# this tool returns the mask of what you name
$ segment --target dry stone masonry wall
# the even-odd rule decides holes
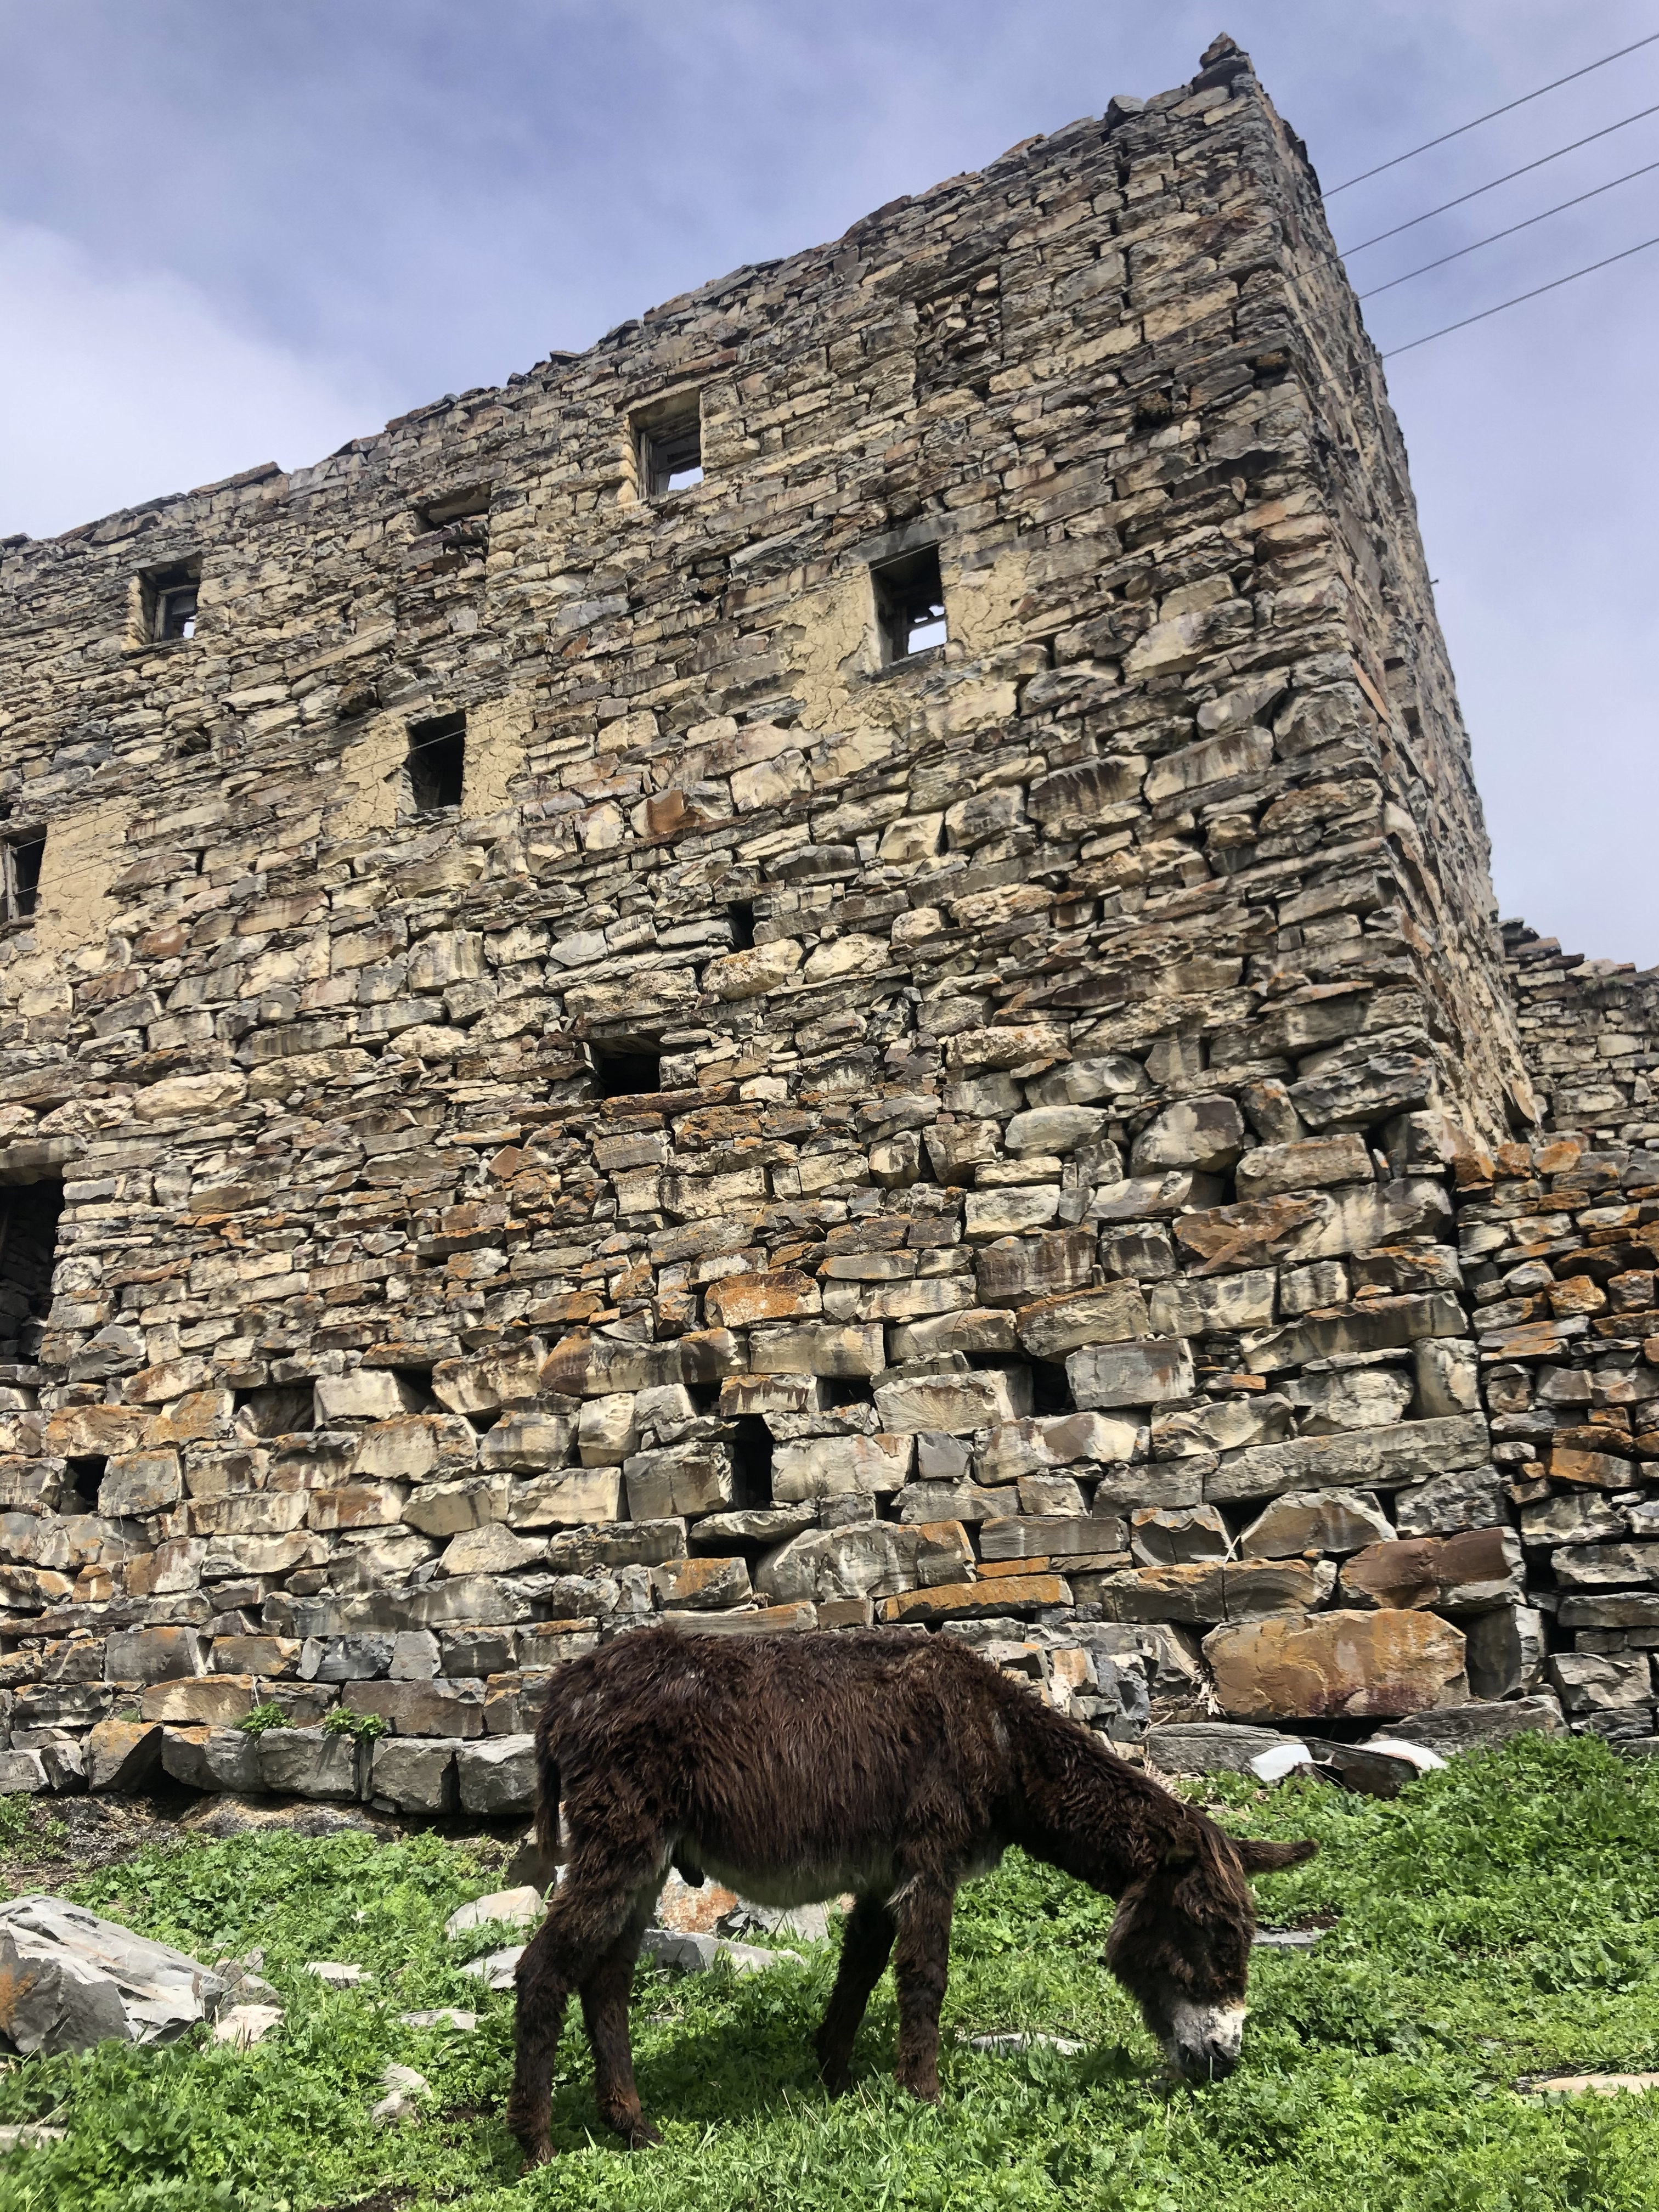
[[[489,1811],[524,1801],[526,1731],[561,1663],[651,1618],[736,1633],[879,1622],[971,1637],[1118,1740],[1137,1737],[1151,1708],[1354,1722],[1538,1688],[1547,1664],[1577,1712],[1605,1708],[1593,1664],[1633,1683],[1645,1598],[1565,1597],[1581,1555],[1644,1560],[1639,1487],[1644,1134],[1525,1146],[1537,1111],[1492,903],[1486,844],[1392,415],[1300,145],[1224,38],[1187,86],[1090,118],[869,217],[834,244],[727,276],[493,389],[446,398],[305,471],[265,469],[1,553],[0,811],[7,916],[0,944],[0,1636],[10,1783],[179,1779]],[[1595,1056],[1578,1006],[1522,997],[1554,1053]],[[325,1728],[335,1710],[385,1724],[374,1746]],[[291,1725],[253,1735],[234,1723],[274,1704]]]

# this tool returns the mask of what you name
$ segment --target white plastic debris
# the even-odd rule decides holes
[[[1085,2042],[1042,2033],[997,2032],[969,2038],[969,2047],[977,2052],[994,2056],[1014,2055],[1033,2048],[1049,2049],[1062,2056],[1073,2056],[1082,2053],[1087,2047]]]
[[[1315,1760],[1307,1745],[1298,1740],[1288,1739],[1249,1759],[1249,1770],[1264,1783],[1276,1783],[1298,1769],[1314,1770]]]
[[[1376,1737],[1368,1741],[1363,1749],[1406,1760],[1422,1773],[1446,1768],[1447,1759],[1431,1749],[1404,1740],[1384,1737]]]

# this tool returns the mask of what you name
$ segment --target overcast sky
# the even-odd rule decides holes
[[[0,528],[40,535],[269,459],[296,466],[442,392],[489,383],[737,265],[829,240],[878,204],[991,161],[1015,141],[1184,79],[1219,27],[1249,48],[1275,103],[1304,137],[1328,191],[1359,170],[1659,27],[1659,0],[0,0]],[[1658,248],[1389,363],[1492,836],[1501,907],[1585,955],[1659,963],[1659,746],[1644,639],[1654,636]],[[1659,43],[1334,199],[1334,228],[1344,248],[1659,100]],[[1366,303],[1370,327],[1387,349],[1659,233],[1659,169]],[[1361,291],[1659,157],[1658,113],[1349,260]]]

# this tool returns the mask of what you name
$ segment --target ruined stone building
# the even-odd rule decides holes
[[[179,1778],[484,1809],[523,1799],[526,1731],[560,1662],[651,1617],[733,1632],[886,1622],[969,1637],[1122,1741],[1164,1709],[1337,1725],[1483,1698],[1558,1696],[1571,1724],[1650,1735],[1659,1610],[1658,1121],[1648,1120],[1658,984],[1497,926],[1486,837],[1394,418],[1303,147],[1224,38],[1188,84],[1085,119],[869,216],[834,243],[730,274],[507,381],[418,409],[308,469],[263,468],[0,554],[0,1660],[12,1787]],[[319,1728],[333,1708],[385,1723],[373,1747]],[[257,1735],[233,1723],[275,1704],[292,1725]]]

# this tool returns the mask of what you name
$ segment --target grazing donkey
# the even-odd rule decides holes
[[[639,2106],[628,2032],[629,1991],[642,1936],[671,1864],[695,1884],[708,1875],[758,1901],[784,1906],[854,1893],[836,1985],[815,2042],[821,2074],[832,2091],[846,2087],[855,2032],[890,1952],[895,1952],[900,2023],[896,2078],[921,2099],[938,2100],[937,2049],[955,1889],[993,1868],[1012,1844],[1119,1899],[1106,1957],[1182,2075],[1195,2081],[1230,2073],[1239,2058],[1254,1909],[1246,1875],[1305,1860],[1317,1846],[1234,1840],[956,1640],[898,1632],[734,1638],[658,1629],[633,1632],[560,1670],[537,1730],[539,1841],[550,1860],[558,1850],[562,1790],[568,1875],[517,1969],[516,2069],[507,2120],[532,2166],[550,2157],[551,2071],[568,1994],[580,1994],[603,2119],[635,2148],[661,2140]]]

